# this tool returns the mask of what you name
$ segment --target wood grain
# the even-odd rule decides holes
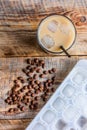
[[[42,19],[51,14],[61,14],[65,15],[71,19],[74,23],[76,27],[77,31],[77,37],[76,41],[74,45],[69,51],[70,54],[74,56],[77,55],[81,56],[82,55],[87,55],[87,11],[87,0],[76,0],[78,1],[72,0],[72,2],[69,0],[60,0],[62,1],[54,0],[30,0],[31,1],[25,0],[0,0],[0,57],[4,57],[23,56],[48,56],[48,54],[46,53],[39,47],[36,36],[36,32],[38,27],[38,25]],[[66,54],[61,54],[64,55]]]
[[[11,88],[12,82],[16,76],[18,76],[20,73],[22,76],[21,67],[23,67],[25,63],[24,62],[26,58],[22,58],[22,57],[20,58],[0,58],[0,75],[1,73],[0,77],[1,77],[0,81],[1,83],[0,88],[2,88],[4,84],[5,87],[9,85]],[[42,58],[46,60],[49,65],[49,67],[54,66],[56,66],[58,68],[57,77],[59,83],[58,86],[61,83],[66,76],[71,70],[75,64],[76,64],[78,60],[85,59],[83,58],[87,59],[87,57],[79,57],[73,58],[75,57],[70,58],[62,57],[54,57],[56,58],[48,57],[50,58],[44,57],[46,58]],[[5,120],[4,118],[4,120],[0,120],[0,130],[16,130],[14,129],[20,130],[24,130],[31,121],[40,110],[41,109],[43,105],[41,101],[40,104],[40,105],[38,110],[34,112],[29,113],[28,118],[29,119],[20,119],[19,121],[18,117],[15,116],[15,119],[16,119],[18,120],[13,120],[14,118],[14,116],[12,120],[10,120],[12,118],[10,117],[9,117],[10,119],[9,120]],[[6,90],[5,88],[4,90]]]

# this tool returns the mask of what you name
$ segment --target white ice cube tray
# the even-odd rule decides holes
[[[31,123],[26,129],[27,130],[87,130],[87,60],[80,60],[76,65],[74,68],[56,91],[47,103],[42,109],[39,113]]]

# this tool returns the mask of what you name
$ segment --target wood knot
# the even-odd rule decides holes
[[[81,22],[85,22],[86,21],[86,17],[85,16],[81,16],[80,20]]]

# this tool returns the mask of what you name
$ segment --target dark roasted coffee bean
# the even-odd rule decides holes
[[[34,65],[34,60],[31,60],[31,65]]]
[[[43,71],[43,74],[48,74],[48,71],[44,70],[46,71]]]
[[[26,95],[29,96],[32,94],[29,92],[27,92]]]
[[[53,74],[53,71],[52,70],[48,70],[49,74]]]
[[[37,68],[36,72],[39,73],[41,72],[41,69],[39,68]]]
[[[11,113],[14,112],[14,108],[11,108],[7,111]]]
[[[53,75],[52,80],[55,80],[57,78],[54,76]]]
[[[53,88],[50,89],[52,90],[50,91],[55,92],[55,89]]]
[[[43,78],[46,76],[44,74],[39,74],[41,75],[38,77]]]
[[[27,85],[22,88],[25,90],[29,89],[28,88],[28,86]]]
[[[33,67],[32,69],[31,67],[30,72],[33,73],[34,71]]]
[[[52,68],[52,71],[55,72],[56,72],[56,68]]]
[[[32,111],[34,109],[34,105],[30,105],[29,107]]]
[[[18,80],[22,80],[24,78],[20,76],[19,78],[18,76]]]
[[[17,84],[18,84],[18,80],[14,80],[14,83]]]
[[[34,110],[38,109],[38,103],[35,103],[34,106]]]
[[[22,88],[19,90],[22,92],[24,92],[24,89]]]
[[[31,68],[31,66],[29,65],[25,68],[28,70],[32,69]]]
[[[49,79],[48,78],[47,83],[51,83],[51,80]]]
[[[37,77],[37,74],[34,74],[33,77],[33,79],[37,79],[38,75]]]
[[[37,96],[33,99],[36,101],[40,99],[40,98],[41,97]]]
[[[35,63],[38,63],[39,61],[36,57],[34,60]]]
[[[20,109],[21,111],[25,111],[25,107],[23,105]]]
[[[30,85],[28,85],[28,89],[32,89],[32,86]]]
[[[31,97],[34,97],[36,95],[33,93],[32,92]]]
[[[28,72],[27,69],[23,68],[22,71],[26,74]]]
[[[38,86],[40,82],[39,80],[35,80],[35,82]]]
[[[25,80],[23,79],[19,80],[22,82],[20,83],[25,83]]]
[[[27,63],[30,64],[31,64],[31,59],[27,59]]]
[[[48,100],[47,99],[45,96],[43,99],[44,102]]]

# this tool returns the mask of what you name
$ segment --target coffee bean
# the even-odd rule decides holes
[[[22,92],[24,92],[24,89],[22,88],[19,90]]]
[[[29,71],[27,69],[23,68],[22,70],[25,74]]]
[[[42,68],[45,68],[45,64],[42,64]]]
[[[10,105],[12,105],[15,104],[11,101],[7,103]]]
[[[41,64],[45,64],[44,60],[39,60],[40,65]]]
[[[34,97],[36,95],[33,93],[32,92],[31,97]]]
[[[26,75],[31,78],[32,76],[33,75],[29,72],[27,72]]]
[[[34,60],[31,60],[31,65],[34,65]]]
[[[28,86],[26,85],[22,88],[25,90],[29,89],[28,88]]]
[[[44,70],[46,71],[43,71],[43,74],[48,74],[48,71]]]
[[[20,83],[25,83],[25,80],[23,79],[19,80],[22,82]]]
[[[30,71],[32,74],[34,72],[34,68],[31,68]]]
[[[55,89],[53,88],[50,89],[52,90],[50,91],[55,92]]]
[[[27,63],[30,64],[31,64],[31,59],[27,59]]]
[[[37,79],[38,75],[37,77],[37,74],[34,74],[33,77],[33,79]]]
[[[22,80],[24,78],[20,76],[19,78],[18,76],[18,80]]]
[[[38,86],[40,82],[39,80],[35,80],[35,82]]]
[[[39,73],[41,72],[41,69],[39,68],[37,68],[36,72]]]
[[[43,99],[44,102],[48,100],[47,99],[45,96]]]
[[[39,61],[36,57],[34,60],[35,63],[38,63]]]
[[[30,70],[31,66],[29,65],[25,68],[28,70]]]
[[[52,76],[52,80],[55,80],[56,79],[55,75],[53,78]]]
[[[25,111],[25,107],[23,106],[21,106],[20,110],[23,111]]]
[[[18,80],[14,80],[14,83],[18,84]]]
[[[52,70],[48,70],[49,74],[53,74],[53,71]]]
[[[35,99],[35,101],[39,100],[40,98],[41,97],[37,96],[33,99]]]
[[[32,106],[35,102],[33,99],[31,102],[31,104]]]
[[[56,72],[56,68],[52,68],[52,71],[55,72]]]
[[[38,109],[38,103],[35,103],[34,106],[34,110]]]
[[[27,92],[26,95],[29,96],[32,94],[29,92]]]
[[[30,105],[29,107],[32,111],[34,109],[34,105]]]
[[[51,80],[49,79],[48,78],[47,83],[51,83]]]
[[[11,113],[15,111],[13,110],[15,109],[11,108],[7,111]]]
[[[41,75],[38,77],[43,78],[46,76],[44,74],[39,74]]]
[[[32,87],[31,85],[28,85],[28,88],[29,90],[33,88]]]

